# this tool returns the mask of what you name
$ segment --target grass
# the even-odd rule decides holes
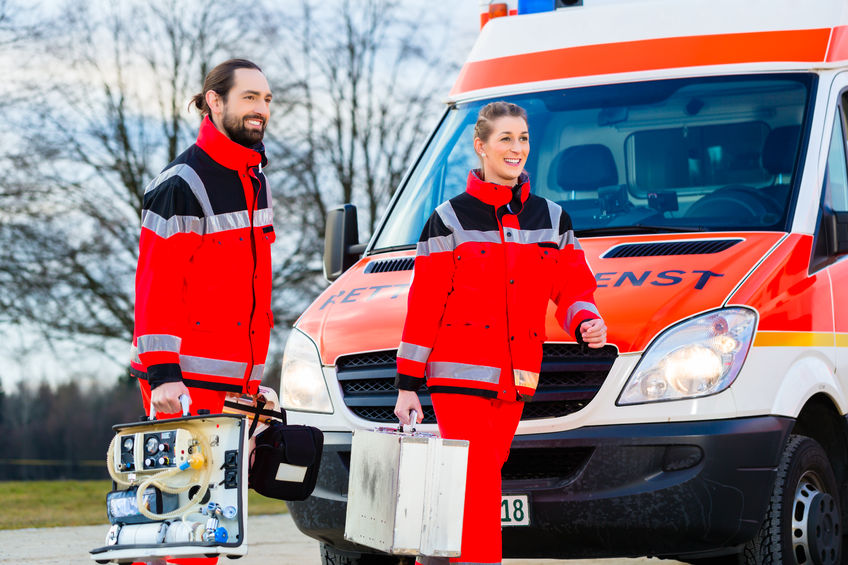
[[[57,527],[107,524],[105,496],[111,489],[112,481],[0,481],[0,502],[5,510],[0,515],[0,530],[28,528]],[[248,494],[248,515],[276,514],[288,512],[283,501],[266,498],[250,490]]]

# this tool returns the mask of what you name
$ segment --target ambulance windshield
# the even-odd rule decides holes
[[[531,150],[526,166],[533,192],[559,203],[570,215],[578,235],[667,231],[784,230],[791,201],[802,138],[806,138],[807,108],[815,77],[810,73],[691,78],[598,86],[533,93],[500,98],[520,105],[528,111]],[[473,149],[473,129],[479,109],[492,99],[459,104],[450,109],[391,207],[374,242],[373,249],[413,245],[418,239],[423,224],[438,204],[464,191],[468,171],[481,165]]]

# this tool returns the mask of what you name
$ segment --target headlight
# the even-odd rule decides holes
[[[738,374],[748,353],[756,326],[756,314],[747,308],[726,308],[695,317],[667,330],[649,346],[623,390],[617,402],[618,405],[633,404],[698,397],[717,393],[730,386]]]
[[[333,411],[317,348],[311,339],[297,329],[293,329],[290,334],[285,347],[282,365],[281,380],[281,403],[283,408],[288,410],[329,413]]]

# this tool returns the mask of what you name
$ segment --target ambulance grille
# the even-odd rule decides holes
[[[581,410],[592,400],[604,381],[617,355],[616,347],[608,345],[600,349],[591,349],[574,344],[558,343],[545,343],[543,349],[543,359],[539,385],[535,396],[524,408],[521,420],[534,420],[561,417]],[[394,406],[397,392],[393,385],[396,372],[396,350],[383,350],[339,357],[336,364],[336,372],[346,406],[357,416],[366,420],[383,424],[395,424]],[[419,392],[424,414],[424,423],[436,423],[428,389],[425,385]]]
[[[619,258],[653,256],[694,255],[703,254],[712,254],[724,251],[742,241],[741,239],[728,239],[726,240],[696,240],[650,243],[621,244],[612,248],[603,254],[602,258]]]
[[[372,261],[368,263],[364,270],[364,274],[414,270],[413,269],[414,263],[414,257],[404,257],[400,258],[396,258]]]

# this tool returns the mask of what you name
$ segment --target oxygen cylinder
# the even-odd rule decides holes
[[[164,522],[157,523],[135,524],[124,525],[118,533],[117,545],[149,544],[160,544],[166,536],[168,528],[168,523]]]
[[[177,521],[172,523],[165,535],[164,543],[184,543],[201,541],[205,528],[202,523],[186,521]]]

